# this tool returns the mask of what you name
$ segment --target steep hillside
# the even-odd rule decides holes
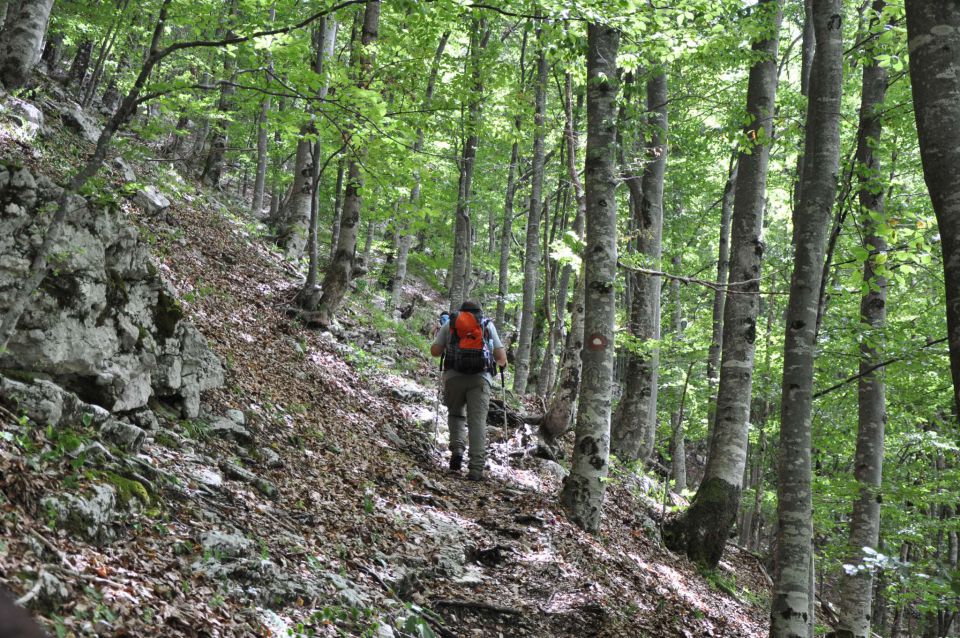
[[[132,446],[105,435],[94,395],[81,393],[52,369],[4,370],[0,438],[0,574],[3,584],[24,602],[52,635],[152,636],[364,635],[369,636],[765,636],[765,576],[755,558],[732,548],[718,572],[706,576],[659,545],[656,485],[622,471],[614,474],[601,533],[593,538],[568,523],[556,502],[563,467],[529,455],[534,446],[525,427],[489,428],[489,480],[477,485],[445,470],[445,457],[433,444],[435,380],[425,353],[437,303],[429,289],[412,284],[424,301],[405,323],[389,319],[375,284],[360,286],[336,333],[312,331],[287,313],[302,273],[269,247],[257,222],[242,216],[248,206],[202,188],[164,168],[136,166],[135,181],[164,190],[172,206],[135,205],[120,163],[98,188],[118,205],[144,246],[149,245],[157,271],[170,288],[178,315],[200,332],[224,366],[222,386],[205,390],[197,409],[153,391],[138,424],[125,406],[113,406],[117,422],[141,428],[143,440]],[[63,131],[50,107],[46,135],[36,144],[3,138],[5,164],[29,166],[32,174],[59,177],[68,169],[61,162],[88,143]],[[78,416],[63,426],[46,423],[36,405],[52,402]],[[39,303],[56,302],[56,290],[72,288],[66,267],[50,276]]]

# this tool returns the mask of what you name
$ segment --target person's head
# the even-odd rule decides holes
[[[459,309],[461,311],[478,312],[482,312],[482,308],[478,302],[474,300],[465,300],[461,305]]]
[[[450,314],[449,312],[444,310],[440,313],[439,318],[439,322],[441,326],[445,324],[449,321]]]

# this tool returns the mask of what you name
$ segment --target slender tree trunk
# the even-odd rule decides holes
[[[469,57],[466,63],[473,83],[468,110],[464,143],[459,165],[460,173],[458,185],[458,196],[455,214],[454,256],[452,264],[452,277],[449,294],[451,310],[457,310],[470,289],[471,270],[470,265],[470,251],[472,240],[471,211],[472,183],[479,140],[479,134],[483,88],[481,68],[481,55],[489,39],[490,31],[486,29],[486,19],[475,19],[472,26]]]
[[[713,567],[718,564],[738,512],[744,467],[746,462],[759,297],[759,281],[763,249],[762,234],[767,172],[777,83],[777,55],[783,0],[763,0],[758,19],[767,20],[770,28],[763,31],[767,39],[756,42],[752,48],[759,56],[750,70],[747,94],[747,111],[750,117],[744,136],[754,143],[740,152],[732,222],[729,288],[737,293],[728,295],[724,308],[723,337],[715,430],[710,446],[704,475],[691,508],[667,529],[666,542],[675,549],[685,548],[689,557],[698,563]]]
[[[670,448],[671,458],[671,475],[675,483],[674,490],[679,493],[686,489],[686,459],[683,420],[683,405],[693,364],[690,364],[684,383],[677,400],[677,406],[671,416],[672,435]],[[684,332],[682,307],[680,293],[680,280],[674,279],[670,284],[673,301],[673,311],[671,329],[676,339],[682,341]],[[675,272],[680,272],[682,258],[678,255],[672,258],[672,267]]]
[[[501,231],[499,268],[498,277],[498,290],[495,325],[499,327],[504,327],[506,298],[509,291],[509,263],[512,235],[514,197],[516,188],[515,177],[519,155],[519,143],[514,141],[511,152],[511,158],[508,173]],[[520,121],[519,117],[514,120],[518,133],[520,128]]]
[[[813,604],[811,586],[813,563],[813,543],[811,473],[811,412],[815,339],[819,286],[823,268],[826,239],[836,194],[839,163],[839,124],[842,87],[842,9],[840,0],[813,0],[817,47],[812,67],[803,173],[795,218],[797,222],[794,266],[787,312],[783,370],[778,498],[778,526],[770,634],[771,638],[789,638],[793,636],[811,636],[814,621],[810,613]]]
[[[630,332],[644,350],[643,354],[632,351],[628,352],[625,386],[613,420],[611,443],[611,452],[625,462],[646,462],[654,448],[656,432],[656,407],[658,394],[661,278],[632,272],[632,306],[630,314]],[[642,184],[643,197],[636,222],[638,251],[654,269],[660,270],[662,228],[663,224],[663,187],[668,149],[667,78],[665,72],[660,72],[647,82],[647,109],[652,130],[647,145],[647,160],[644,170]]]
[[[712,331],[711,344],[708,351],[707,374],[709,398],[708,411],[708,442],[712,439],[715,423],[720,357],[723,344],[723,318],[726,299],[726,291],[730,262],[730,228],[736,190],[736,183],[739,165],[735,155],[731,160],[731,165],[721,202],[721,218],[717,270],[717,280],[718,288],[714,293],[712,321]]]
[[[251,205],[251,211],[256,218],[262,215],[266,185],[266,177],[269,160],[268,131],[268,125],[269,116],[272,106],[272,97],[267,95],[262,102],[257,122],[257,162],[253,195]],[[270,8],[269,15],[271,24],[275,18],[276,12],[275,8]],[[273,68],[273,62],[268,53],[268,69],[272,74]]]
[[[214,123],[209,150],[200,179],[206,185],[219,188],[225,166],[228,141],[226,114],[233,109],[233,96],[237,90],[230,84],[224,84],[221,88],[217,111],[219,116]],[[223,52],[223,79],[229,82],[233,81],[236,69],[236,59],[230,52]],[[228,15],[232,16],[236,10],[236,0],[228,0]],[[227,31],[227,37],[231,36],[233,32]]]
[[[362,140],[348,163],[346,187],[336,253],[326,273],[322,287],[323,293],[317,308],[315,319],[321,326],[329,326],[333,321],[352,279],[356,252],[357,229],[360,219],[362,179],[360,164],[365,156],[368,141]],[[355,57],[357,86],[366,90],[372,80],[373,54],[369,47],[377,39],[381,4],[379,0],[367,0],[364,14],[360,49]]]
[[[956,414],[960,414],[960,4],[943,0],[907,0],[906,7],[908,33],[910,44],[910,73],[913,86],[913,99],[925,179],[937,218],[941,241],[944,268],[948,338]]]
[[[342,153],[338,161],[337,177],[335,187],[334,214],[331,226],[331,236],[330,259],[332,260],[335,255],[340,233],[340,228],[342,216],[345,174],[347,161]]]
[[[546,44],[543,38],[542,27],[537,27],[538,53],[535,89],[534,133],[530,200],[524,256],[524,276],[522,310],[517,352],[515,361],[513,389],[516,394],[524,394],[527,390],[527,383],[531,368],[534,330],[536,297],[540,258],[539,235],[542,207],[542,195],[544,175],[545,155],[544,147],[547,79],[548,69],[546,57]]]
[[[406,277],[408,258],[413,237],[409,232],[408,222],[398,220],[399,227],[396,250],[397,254],[396,266],[391,297],[391,308],[396,309],[401,303],[403,286]],[[442,34],[435,52],[421,107],[425,114],[429,112],[433,100],[433,96],[441,60],[450,35],[448,30]],[[411,189],[409,202],[412,213],[419,212],[422,174],[419,168],[414,171],[414,183]],[[415,161],[420,162],[418,155],[422,152],[424,144],[424,132],[422,126],[417,127],[417,139],[414,146]]]
[[[612,392],[617,267],[616,160],[617,69],[618,31],[609,25],[588,24],[587,99],[588,123],[585,180],[586,211],[585,296],[583,379],[578,408],[576,438],[570,473],[564,481],[561,502],[573,522],[589,532],[597,532],[600,526],[606,478],[609,470],[609,441]]]
[[[886,316],[887,281],[884,275],[878,274],[876,260],[886,252],[887,245],[880,228],[884,207],[879,161],[874,150],[878,147],[882,131],[882,118],[880,111],[884,101],[888,83],[888,73],[873,59],[865,65],[863,73],[859,135],[857,144],[856,171],[861,180],[859,196],[864,233],[863,246],[870,255],[864,264],[863,280],[870,288],[861,301],[860,378],[858,382],[859,406],[857,444],[854,473],[859,485],[859,494],[854,504],[850,525],[849,555],[847,563],[861,569],[843,575],[841,583],[839,636],[847,638],[870,638],[872,609],[873,571],[863,560],[865,547],[876,549],[879,542],[880,511],[879,492],[882,475],[885,424],[886,420],[884,371],[876,367],[883,357],[880,345]],[[873,0],[873,10],[876,15],[871,21],[876,28],[886,0]]]
[[[93,41],[89,40],[83,40],[78,45],[65,80],[65,86],[68,88],[75,83],[77,87],[76,93],[78,93],[83,84],[88,69],[92,54],[93,46]],[[8,23],[11,16],[8,14]]]
[[[569,430],[576,410],[581,380],[581,352],[583,345],[584,323],[584,273],[581,267],[573,293],[570,324],[561,359],[558,385],[542,422],[541,429],[548,441],[556,440]],[[577,210],[573,225],[573,233],[582,238],[586,209],[586,200],[583,186],[580,179],[577,155],[579,143],[572,103],[572,75],[568,72],[565,77],[565,126],[567,173],[573,188]],[[581,259],[585,259],[587,255],[581,255]]]
[[[300,307],[310,311],[314,310],[319,302],[321,292],[317,285],[319,274],[319,196],[322,177],[328,161],[321,162],[322,142],[318,131],[317,138],[312,142],[310,169],[310,187],[307,247],[308,258],[308,270],[306,280],[298,296],[297,301]],[[316,54],[314,72],[323,77],[328,62],[334,54],[338,24],[333,18],[323,17],[320,21],[315,35]],[[324,82],[318,91],[317,96],[318,101],[325,99],[328,91],[328,83]],[[315,122],[315,114],[311,114]]]
[[[277,244],[283,248],[288,257],[297,258],[302,255],[315,234],[314,227],[318,221],[312,213],[316,196],[317,172],[323,159],[319,157],[321,149],[315,109],[310,108],[310,120],[301,126],[293,172],[294,176],[291,196],[280,212],[281,221],[277,234]],[[337,21],[324,19],[318,27],[313,71],[319,75],[323,76],[326,61],[333,57],[338,27]],[[324,80],[317,91],[316,100],[321,101],[326,98],[329,88],[329,82]],[[318,268],[315,262],[310,268]]]
[[[24,85],[29,79],[33,69],[43,53],[43,44],[54,0],[32,0],[18,3],[6,16],[4,28],[0,36],[0,81],[8,91],[16,89]]]

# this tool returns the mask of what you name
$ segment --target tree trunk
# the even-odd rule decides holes
[[[571,305],[571,319],[560,364],[558,385],[540,427],[548,440],[556,440],[570,429],[576,409],[581,377],[581,352],[583,345],[584,321],[584,273],[581,267],[574,290]],[[573,232],[582,239],[586,207],[584,190],[580,179],[577,155],[579,144],[572,102],[572,75],[568,72],[565,77],[565,135],[567,147],[567,173],[573,188],[577,210],[573,225]],[[583,260],[587,255],[579,255]]]
[[[645,462],[653,451],[656,432],[656,414],[659,368],[660,309],[661,277],[631,273],[632,305],[630,312],[630,333],[644,351],[642,355],[632,350],[627,353],[627,366],[625,386],[613,420],[611,443],[611,452],[625,462]],[[663,187],[668,149],[667,78],[664,70],[647,82],[647,111],[650,115],[650,137],[647,144],[647,157],[642,180],[642,200],[636,222],[638,252],[653,269],[659,270],[662,248],[661,243],[663,219]]]
[[[483,89],[481,69],[481,54],[489,39],[490,31],[485,29],[486,23],[485,19],[475,19],[472,26],[470,42],[470,50],[467,64],[472,80],[472,86],[466,124],[466,135],[459,164],[458,196],[455,217],[454,257],[451,268],[452,276],[449,294],[451,310],[456,310],[465,299],[470,287],[470,278],[471,214],[472,183],[479,140],[479,132]]]
[[[907,25],[910,44],[910,73],[913,86],[913,99],[925,179],[933,204],[941,237],[946,295],[946,309],[951,372],[954,389],[955,409],[960,415],[960,6],[955,2],[906,0]]]
[[[546,45],[541,27],[537,29],[538,53],[535,93],[534,132],[530,200],[524,256],[524,277],[521,319],[514,371],[513,389],[516,394],[524,394],[527,390],[528,378],[531,370],[536,298],[540,258],[539,235],[542,207],[542,196],[545,160],[545,151],[544,147],[547,79],[548,67],[546,57]]]
[[[509,291],[509,262],[512,239],[513,209],[516,185],[515,177],[519,155],[519,143],[514,141],[511,152],[511,158],[508,173],[501,230],[499,270],[498,275],[498,290],[495,325],[499,327],[504,327],[506,298]],[[518,116],[514,121],[518,132],[520,128],[520,119]]]
[[[879,111],[884,101],[888,83],[888,72],[873,59],[866,63],[863,72],[859,135],[857,144],[856,173],[861,179],[859,197],[864,234],[863,246],[870,255],[864,263],[863,280],[870,288],[861,301],[860,378],[858,382],[859,411],[854,473],[859,485],[859,494],[854,504],[851,520],[848,563],[859,569],[853,574],[845,572],[841,582],[839,631],[848,631],[848,638],[870,638],[872,609],[873,571],[864,561],[864,547],[877,548],[879,541],[880,509],[879,492],[882,475],[885,424],[886,420],[884,370],[876,369],[882,358],[881,340],[886,316],[887,282],[885,276],[877,273],[876,260],[887,251],[886,241],[880,232],[884,205],[879,160],[873,150],[879,146],[882,130],[882,116]],[[872,26],[876,27],[886,0],[874,0]]]
[[[0,35],[0,81],[8,91],[22,87],[29,79],[33,69],[43,53],[43,44],[54,0],[34,0],[18,3],[6,18],[4,29]]]
[[[263,100],[257,122],[257,161],[253,196],[251,204],[251,211],[256,219],[262,215],[264,201],[264,196],[266,185],[266,177],[269,159],[268,134],[268,128],[267,124],[272,106],[272,97],[268,95]],[[270,8],[269,15],[271,24],[275,18],[276,12],[275,8]],[[272,74],[273,68],[273,61],[268,57],[268,69]]]
[[[232,98],[236,91],[235,87],[230,84],[224,84],[221,88],[217,110],[219,117],[214,121],[209,151],[200,178],[205,185],[218,188],[224,171],[228,140],[226,115],[233,107]],[[236,61],[234,55],[228,52],[223,53],[223,79],[231,83],[235,77]],[[235,0],[228,0],[228,15],[232,16],[236,10]],[[226,35],[230,37],[234,34],[229,30]]]
[[[327,270],[322,287],[323,294],[318,304],[315,320],[322,326],[329,326],[333,321],[352,279],[356,251],[357,229],[360,219],[362,179],[361,164],[365,156],[367,143],[364,139],[358,146],[348,163],[347,178],[337,249],[332,262]],[[361,47],[355,58],[357,87],[364,91],[372,80],[373,54],[369,47],[377,38],[381,5],[380,0],[367,0],[363,21]]]
[[[337,246],[339,239],[343,205],[344,185],[346,166],[346,161],[345,157],[342,153],[338,161],[338,169],[335,187],[334,212],[333,219],[331,225],[331,236],[330,257],[331,261],[335,255]]]
[[[280,212],[281,220],[277,235],[277,244],[283,248],[288,257],[299,258],[315,234],[316,219],[312,213],[321,159],[319,155],[321,150],[315,108],[310,108],[310,120],[301,126],[293,172],[294,179],[290,198]],[[337,21],[324,19],[318,27],[319,36],[317,40],[313,71],[319,75],[323,75],[325,62],[333,56],[338,26]],[[316,100],[321,101],[326,98],[330,84],[325,80],[316,91]],[[317,264],[313,263],[310,268],[318,268]]]
[[[811,411],[815,338],[819,285],[823,270],[826,238],[836,193],[839,164],[839,125],[842,84],[841,0],[814,0],[814,19],[817,47],[813,62],[808,110],[803,174],[795,217],[797,221],[795,255],[786,320],[783,370],[778,498],[778,526],[770,633],[771,638],[812,635],[813,619],[810,613],[813,604],[811,586],[813,555],[811,472]]]
[[[712,323],[712,331],[711,344],[708,351],[707,370],[708,392],[709,399],[708,408],[708,442],[712,439],[715,423],[720,358],[723,342],[723,317],[726,300],[726,291],[730,262],[730,228],[736,189],[736,183],[739,165],[735,155],[731,160],[731,165],[721,202],[721,218],[716,281],[719,288],[714,292]]]
[[[777,82],[777,53],[782,11],[782,0],[762,0],[760,19],[769,20],[770,29],[764,31],[768,39],[756,42],[752,49],[760,56],[750,69],[747,96],[747,109],[750,119],[745,128],[745,138],[752,141],[752,146],[740,151],[732,224],[729,287],[738,293],[728,296],[724,307],[723,338],[714,436],[710,444],[705,472],[691,508],[668,529],[665,539],[674,549],[685,548],[689,557],[696,562],[711,567],[718,565],[738,511],[744,469],[746,461],[759,296],[759,280],[763,249],[762,236],[766,183]]]
[[[685,381],[677,399],[677,406],[671,416],[672,435],[670,448],[671,460],[671,475],[675,482],[674,489],[678,494],[686,489],[686,473],[684,431],[683,424],[683,405],[689,380],[690,370],[688,369]],[[682,341],[684,333],[680,292],[680,280],[674,279],[670,284],[673,301],[673,312],[671,326],[675,339]],[[672,269],[679,274],[682,260],[678,254],[672,258]]]
[[[584,325],[585,345],[583,352],[583,382],[578,407],[576,437],[570,473],[564,481],[561,502],[573,522],[589,532],[599,531],[607,475],[609,470],[609,440],[612,391],[617,265],[616,165],[617,59],[619,32],[611,26],[588,24],[587,89],[588,129],[585,174],[586,218],[587,228],[584,277],[586,294]]]

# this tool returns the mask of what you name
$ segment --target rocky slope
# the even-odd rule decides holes
[[[310,331],[286,314],[301,273],[263,243],[258,225],[231,213],[247,207],[173,176],[117,164],[103,188],[118,195],[109,202],[77,200],[58,267],[32,305],[16,341],[0,362],[0,579],[55,636],[260,636],[277,635],[468,636],[765,636],[764,576],[755,559],[731,549],[729,562],[707,578],[659,545],[651,483],[622,471],[614,476],[603,532],[591,538],[566,522],[555,501],[563,467],[531,456],[528,432],[490,428],[491,478],[480,486],[444,471],[444,456],[434,447],[432,366],[423,356],[434,314],[428,303],[405,324],[389,319],[376,292],[359,293],[335,334]],[[6,168],[0,175],[0,310],[8,302],[44,218],[36,213],[58,192],[48,176],[60,176],[62,158],[75,155],[89,144],[82,134],[63,134],[73,108],[47,99],[39,139],[29,142],[29,118],[7,117],[8,132],[0,136]],[[131,180],[168,186],[169,210],[154,193],[123,186]],[[8,100],[2,112],[27,111]]]

